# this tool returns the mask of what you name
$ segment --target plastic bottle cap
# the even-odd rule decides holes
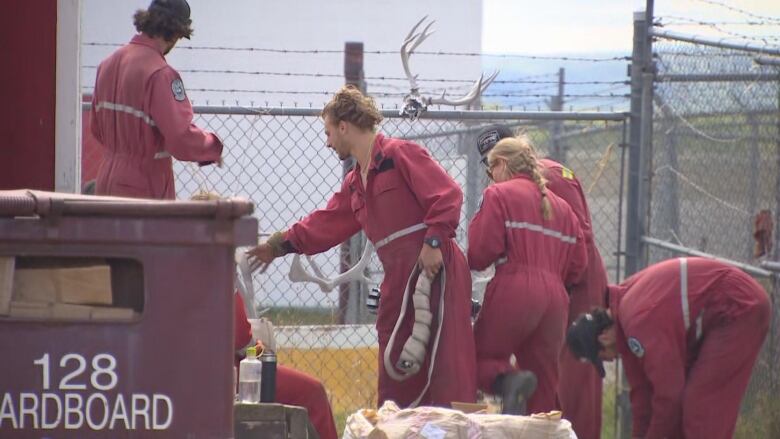
[[[247,348],[246,355],[247,358],[255,358],[257,355],[256,350],[257,349],[253,346]]]

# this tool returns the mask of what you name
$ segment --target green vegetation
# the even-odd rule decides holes
[[[614,383],[605,383],[603,388],[602,409],[602,417],[601,438],[615,438],[615,395],[616,387]]]
[[[272,307],[262,316],[269,319],[276,326],[301,325],[326,325],[338,323],[338,316],[335,309],[327,308],[303,307]]]

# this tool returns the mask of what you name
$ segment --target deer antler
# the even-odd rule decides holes
[[[298,254],[293,257],[288,277],[293,283],[302,282],[311,282],[317,284],[323,292],[330,292],[340,284],[355,281],[369,283],[372,281],[363,274],[371,258],[372,253],[374,249],[370,242],[367,242],[360,260],[351,268],[347,271],[342,273],[331,279],[325,277],[315,262],[308,255],[306,257],[311,268],[314,272],[314,274],[308,272],[304,267]]]
[[[410,84],[410,93],[404,97],[404,105],[399,113],[414,120],[427,110],[428,105],[440,105],[467,106],[476,100],[496,78],[499,73],[498,70],[486,78],[482,75],[472,86],[467,94],[457,99],[445,99],[446,90],[440,98],[425,98],[420,95],[417,80],[417,76],[412,74],[409,65],[409,57],[419,45],[435,32],[430,29],[436,20],[429,22],[420,32],[416,31],[425,21],[428,17],[427,15],[417,22],[407,35],[400,49],[401,59],[405,74]]]
[[[246,248],[237,248],[234,255],[237,269],[234,279],[235,284],[244,301],[248,318],[257,318],[258,316],[254,304],[255,289],[252,278],[252,274],[246,253]]]
[[[400,52],[404,71],[406,76],[410,83],[410,87],[413,94],[418,90],[418,86],[416,82],[416,75],[413,75],[409,67],[409,57],[419,45],[435,32],[435,30],[430,30],[431,26],[435,23],[435,19],[425,26],[421,32],[415,33],[418,27],[429,17],[426,15],[419,21],[414,26],[407,35],[401,47]]]
[[[468,93],[462,97],[454,100],[445,99],[446,91],[443,92],[440,98],[427,98],[426,103],[428,105],[441,105],[464,106],[471,104],[474,101],[490,86],[500,72],[497,70],[485,79],[483,74],[472,86]]]

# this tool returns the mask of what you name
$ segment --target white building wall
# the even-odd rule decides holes
[[[372,54],[371,51],[397,51],[410,28],[425,15],[437,20],[435,32],[418,51],[479,53],[481,49],[482,21],[482,2],[478,0],[332,0],[276,0],[268,1],[246,0],[190,0],[194,31],[192,41],[182,40],[179,46],[204,46],[299,50],[342,50],[346,41],[363,41],[366,53],[364,63],[366,77],[404,77],[399,54]],[[191,98],[198,104],[221,104],[223,98],[227,104],[249,106],[252,101],[257,105],[290,105],[294,104],[320,106],[329,99],[328,94],[343,84],[343,53],[306,54],[221,50],[189,50],[178,47],[167,56],[169,63],[180,70]],[[132,15],[136,9],[148,7],[148,1],[128,0],[84,0],[82,23],[82,42],[87,43],[126,43],[134,33]],[[420,78],[476,79],[481,72],[481,57],[445,56],[419,54],[412,57],[411,66]],[[94,83],[95,66],[115,48],[87,45],[82,50],[83,84],[88,93]],[[326,74],[340,77],[310,77],[191,73],[190,69],[232,70]],[[369,91],[404,93],[408,87],[405,81],[369,80]],[[204,92],[196,89],[279,90],[317,93],[303,94]],[[444,85],[422,82],[423,92],[438,89]],[[401,97],[379,99],[386,106],[401,103]],[[454,93],[465,92],[469,84],[450,84]]]

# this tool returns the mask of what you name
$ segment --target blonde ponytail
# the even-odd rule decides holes
[[[512,175],[521,174],[526,174],[534,181],[540,190],[541,198],[541,212],[544,219],[549,220],[553,218],[552,206],[547,196],[546,179],[542,173],[542,167],[538,159],[533,146],[527,136],[523,135],[515,137],[508,137],[501,140],[491,150],[488,155],[488,161],[492,162],[498,157],[503,158],[507,163],[507,168]]]

